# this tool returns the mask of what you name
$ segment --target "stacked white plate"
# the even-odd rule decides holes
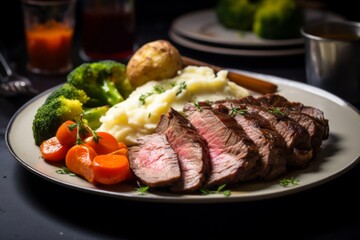
[[[231,30],[224,27],[218,21],[214,9],[207,9],[199,11],[192,12],[179,17],[173,21],[169,34],[170,39],[178,44],[188,48],[205,52],[227,55],[250,56],[282,56],[302,54],[304,50],[303,39],[301,38],[278,40],[270,40],[259,38],[251,32]],[[340,21],[344,18],[330,12],[311,9],[304,10],[305,19],[305,23],[312,21],[324,20],[335,21]]]

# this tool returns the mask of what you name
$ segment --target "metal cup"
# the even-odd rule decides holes
[[[319,22],[311,23],[303,27],[301,31],[305,41],[305,59],[307,83],[328,91],[352,103],[360,102],[360,23],[344,21],[340,22]]]

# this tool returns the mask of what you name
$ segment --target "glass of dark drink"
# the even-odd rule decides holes
[[[133,54],[135,39],[135,17],[134,0],[83,0],[82,48],[80,54],[83,60],[88,61],[104,60],[109,59],[122,61],[127,59]]]

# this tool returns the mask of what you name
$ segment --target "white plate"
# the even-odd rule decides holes
[[[205,42],[212,43],[237,46],[268,47],[294,45],[304,44],[302,38],[279,40],[270,40],[262,39],[256,36],[251,32],[243,31],[239,31],[228,29],[221,25],[218,21],[214,9],[207,9],[186,14],[175,19],[170,28],[175,32],[186,37]],[[320,20],[327,20],[336,21],[343,20],[343,17],[337,15],[330,12],[311,9],[305,9],[304,14],[305,22]]]
[[[46,179],[65,186],[84,191],[128,200],[162,202],[193,203],[227,202],[246,201],[273,198],[305,190],[324,183],[346,172],[358,162],[360,154],[360,149],[358,145],[360,138],[360,115],[352,106],[335,96],[319,89],[300,83],[272,76],[259,74],[252,75],[274,83],[278,85],[279,93],[291,101],[299,101],[305,104],[314,106],[324,111],[325,117],[329,119],[330,131],[330,138],[323,142],[322,150],[316,159],[306,169],[289,172],[277,180],[266,182],[244,183],[231,190],[231,196],[227,197],[220,194],[203,195],[199,194],[187,194],[183,195],[171,193],[167,191],[156,191],[141,195],[135,191],[134,185],[128,184],[120,184],[116,186],[106,187],[95,186],[79,177],[75,177],[56,173],[59,167],[45,162],[40,156],[39,149],[33,142],[31,125],[36,111],[43,103],[51,90],[43,93],[30,101],[17,111],[9,123],[6,134],[6,141],[9,149],[15,158],[26,168],[32,172]],[[299,184],[291,187],[283,187],[279,185],[279,179],[293,177],[299,180]]]
[[[232,56],[265,57],[287,56],[303,54],[304,52],[303,47],[290,49],[246,49],[236,48],[222,47],[212,46],[195,42],[185,38],[174,32],[170,30],[169,35],[170,39],[180,45],[191,49],[200,51],[205,52]]]

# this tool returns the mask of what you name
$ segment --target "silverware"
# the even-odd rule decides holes
[[[18,74],[12,71],[12,70],[8,64],[4,57],[0,51],[0,62],[4,70],[5,70],[6,76],[4,76],[0,75],[0,95],[4,96],[9,97],[20,95],[30,95],[30,96],[38,94],[38,90],[34,89],[30,80],[24,76]]]

